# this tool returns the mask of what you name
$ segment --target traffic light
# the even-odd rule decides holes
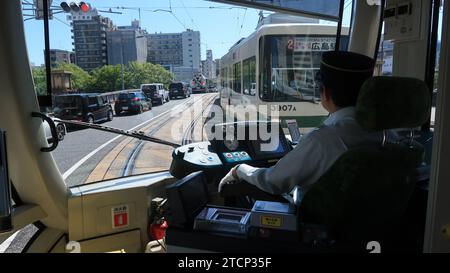
[[[79,5],[79,6],[82,11],[83,12],[85,13],[89,11],[90,9],[89,5],[88,4],[84,2],[80,2]]]
[[[65,2],[62,2],[60,5],[64,12],[70,12],[71,10],[70,6]]]
[[[77,3],[73,2],[71,2],[70,5],[71,10],[75,12],[77,12],[81,9],[80,8]]]
[[[80,10],[84,13],[88,12],[91,8],[90,9],[90,5],[83,1],[78,3],[74,2],[70,2],[70,4],[69,4],[66,2],[61,2],[60,6],[64,12],[79,12]]]

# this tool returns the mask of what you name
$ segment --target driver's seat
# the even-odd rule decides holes
[[[422,164],[424,152],[423,146],[410,138],[398,143],[390,143],[389,139],[384,143],[370,147],[361,147],[350,149],[337,160],[334,164],[310,189],[305,195],[300,205],[298,212],[300,222],[326,225],[337,240],[363,247],[370,241],[379,241],[381,245],[387,245],[396,244],[396,239],[401,237],[401,230],[396,229],[407,208],[409,200],[415,185],[414,175],[417,168]],[[416,79],[395,77],[375,77],[366,81],[361,89],[356,108],[356,119],[365,130],[378,131],[397,128],[412,128],[420,126],[428,120],[430,114],[431,100],[429,91],[424,82]]]

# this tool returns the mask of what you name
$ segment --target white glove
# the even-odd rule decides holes
[[[237,179],[236,178],[233,174],[234,168],[232,168],[227,174],[220,182],[218,186],[218,192],[220,193],[222,190],[223,186],[227,184],[231,184],[235,183]]]

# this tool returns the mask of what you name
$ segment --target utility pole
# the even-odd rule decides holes
[[[120,33],[121,50],[121,74],[122,86],[122,90],[125,90],[124,85],[124,67],[123,69],[124,62],[123,45],[123,33]]]

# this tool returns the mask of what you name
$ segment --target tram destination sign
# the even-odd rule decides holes
[[[330,51],[335,50],[336,38],[334,37],[296,37],[294,43],[294,49],[293,47],[294,52],[307,51]]]
[[[301,0],[303,1],[295,0],[276,0],[278,1],[270,0],[210,0],[214,2],[219,2],[229,4],[273,11],[278,12],[290,13],[296,15],[327,19],[336,21],[339,20],[339,8],[343,0]]]

